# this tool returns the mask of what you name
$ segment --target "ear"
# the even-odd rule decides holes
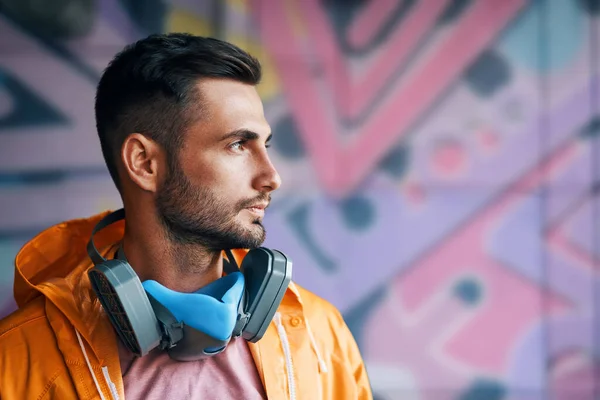
[[[160,169],[163,164],[161,147],[154,141],[139,133],[133,133],[126,138],[121,149],[121,156],[125,173],[141,190],[152,192],[156,192],[159,185],[159,181]]]

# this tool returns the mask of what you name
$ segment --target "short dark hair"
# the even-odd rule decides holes
[[[226,78],[257,86],[261,79],[261,65],[257,59],[233,44],[213,38],[202,37],[184,33],[163,34],[155,34],[129,45],[116,55],[105,70],[98,84],[95,102],[96,125],[105,162],[117,189],[121,190],[117,167],[120,149],[127,136],[135,132],[144,134],[164,147],[171,163],[182,143],[185,130],[193,120],[186,108],[193,102],[200,100],[201,96],[195,85],[203,78]]]

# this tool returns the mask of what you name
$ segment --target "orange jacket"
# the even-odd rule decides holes
[[[118,357],[117,336],[91,288],[86,272],[92,265],[85,249],[93,228],[107,212],[93,217],[65,222],[45,230],[21,249],[16,259],[14,294],[19,310],[0,321],[0,400],[47,399],[124,399],[123,385]],[[269,399],[290,399],[372,399],[368,378],[356,343],[338,311],[329,303],[292,283],[285,295],[274,320],[260,341],[249,346]],[[124,233],[124,222],[120,222],[101,230],[94,239],[103,257],[112,253]],[[246,252],[238,251],[234,255],[241,260]]]

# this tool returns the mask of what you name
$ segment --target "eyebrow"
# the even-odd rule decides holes
[[[221,139],[221,141],[227,140],[233,138],[238,138],[248,140],[257,140],[261,137],[258,133],[245,129],[240,129],[231,132],[225,135]],[[272,139],[272,133],[267,137],[266,141],[267,143]]]

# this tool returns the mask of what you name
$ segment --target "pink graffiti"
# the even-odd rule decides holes
[[[72,66],[62,62],[49,50],[40,43],[21,31],[8,19],[0,16],[0,30],[2,34],[2,40],[13,45],[17,48],[27,50],[13,57],[0,57],[0,69],[7,71],[36,91],[37,95],[44,99],[52,99],[52,105],[67,117],[70,122],[68,126],[44,127],[44,130],[32,129],[14,132],[20,134],[3,135],[0,151],[0,168],[4,171],[12,171],[43,170],[49,168],[73,168],[103,166],[104,162],[89,127],[94,122],[94,112],[88,101],[93,98],[94,84],[80,74],[76,73]],[[106,54],[94,58],[94,62],[108,62]],[[56,90],[56,82],[69,82],[60,90]],[[43,65],[44,73],[40,74],[40,65]],[[75,153],[72,148],[79,148]]]
[[[482,151],[486,152],[491,152],[498,149],[501,142],[501,139],[498,133],[489,128],[483,129],[478,132],[477,135],[478,142]]]
[[[309,34],[319,36],[316,40],[307,41],[307,37],[297,37],[294,32],[294,25],[284,16],[289,15],[283,2],[269,2],[252,0],[252,10],[260,26],[262,39],[269,49],[283,83],[285,94],[295,114],[301,136],[325,190],[335,196],[344,195],[362,181],[372,168],[407,131],[423,113],[427,111],[438,97],[490,43],[525,4],[525,0],[508,0],[500,2],[476,2],[422,61],[406,81],[370,115],[366,119],[360,133],[344,146],[337,142],[337,134],[344,129],[336,119],[331,102],[325,93],[334,93],[337,97],[358,98],[363,96],[362,92],[347,91],[348,84],[354,87],[349,80],[340,81],[344,75],[348,76],[341,51],[335,43],[331,29],[325,22],[324,11],[315,1],[297,2],[296,6],[302,7],[309,22]],[[311,49],[307,46],[317,46],[318,65],[325,67],[325,75],[329,77],[329,85],[322,85],[314,76],[314,64],[310,62]],[[386,67],[385,57],[399,57],[395,51],[384,51],[372,62],[374,70]],[[407,55],[413,42],[405,42]],[[389,79],[384,79],[386,85],[390,85]],[[379,70],[377,76],[386,75]]]
[[[375,101],[379,94],[393,79],[394,73],[401,67],[408,64],[408,57],[414,53],[419,45],[428,33],[432,31],[438,18],[449,2],[448,0],[428,0],[417,2],[405,21],[402,22],[390,36],[389,40],[374,51],[373,60],[369,60],[367,71],[356,78],[351,75],[344,58],[336,42],[331,25],[318,0],[299,1],[300,8],[304,11],[305,20],[310,22],[310,34],[321,63],[324,67],[326,80],[330,88],[337,92],[335,98],[340,106],[340,110],[345,117],[353,118],[362,113],[368,105]],[[365,15],[357,18],[352,27],[355,36],[359,35],[359,29],[366,29],[369,33],[381,28],[381,19],[370,20]],[[385,3],[374,2],[370,8],[372,14],[376,12],[382,13],[386,10]]]
[[[419,183],[414,181],[410,181],[403,185],[403,193],[407,198],[411,204],[416,205],[422,205],[426,200],[427,196],[425,188]]]
[[[475,275],[483,282],[484,298],[475,315],[461,326],[439,349],[450,358],[458,360],[473,368],[493,374],[499,374],[507,368],[510,357],[510,351],[516,338],[532,323],[542,317],[542,309],[552,313],[568,309],[569,303],[557,295],[542,292],[533,284],[517,275],[485,253],[485,242],[505,215],[513,211],[535,189],[544,181],[552,177],[577,155],[575,146],[567,146],[558,150],[539,167],[535,167],[512,185],[470,223],[456,232],[437,248],[433,249],[422,259],[418,261],[404,274],[398,278],[391,289],[402,301],[409,312],[415,312],[452,281],[463,275]]]
[[[388,365],[398,365],[409,374],[415,390],[419,388],[426,390],[418,395],[420,399],[439,399],[439,394],[426,389],[434,386],[450,392],[464,387],[475,372],[472,368],[451,358],[443,350],[443,345],[452,334],[473,318],[474,313],[452,294],[450,285],[446,285],[443,289],[413,310],[408,312],[398,291],[392,291],[383,303],[367,322],[365,348],[369,365],[376,367]],[[406,386],[383,391],[390,398],[402,398],[402,394],[407,392]]]
[[[554,250],[559,252],[573,262],[573,266],[588,269],[598,264],[598,260],[594,256],[587,251],[576,244],[571,242],[566,236],[562,230],[557,229],[550,232],[547,237],[548,242]]]
[[[549,368],[550,381],[554,399],[558,400],[589,399],[593,399],[596,391],[597,383],[600,379],[600,367],[589,355],[576,351],[571,351],[563,354],[552,362]]]
[[[583,268],[587,270],[598,265],[598,258],[580,245],[569,240],[568,236],[568,232],[574,230],[573,225],[574,219],[578,216],[577,214],[585,212],[587,208],[591,207],[590,201],[593,201],[593,197],[590,197],[589,193],[585,193],[574,205],[569,212],[562,216],[552,227],[547,234],[547,241],[553,250],[561,254],[572,262],[574,267]],[[589,234],[592,238],[593,233],[590,229]]]
[[[379,0],[381,1],[367,3],[365,7],[355,19],[349,29],[349,40],[352,45],[356,47],[362,47],[368,44],[376,35],[381,27],[386,23],[394,9],[402,5],[406,0],[399,2],[396,0]],[[444,3],[444,1],[439,1],[439,3]]]
[[[468,156],[466,150],[459,142],[453,141],[447,141],[436,146],[431,156],[431,166],[435,174],[440,177],[451,178],[464,174],[468,163]]]

